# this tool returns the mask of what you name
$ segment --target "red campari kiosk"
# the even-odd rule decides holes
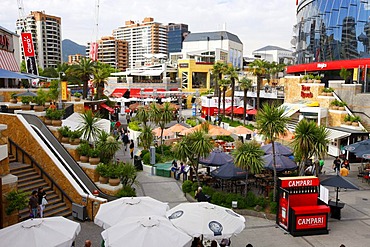
[[[319,205],[318,202],[319,193],[318,189],[319,185],[319,179],[314,176],[305,176],[303,177],[280,177],[278,180],[278,210],[276,220],[277,224],[294,236],[299,236],[323,234],[328,234],[328,215],[330,211],[329,207],[325,205]]]

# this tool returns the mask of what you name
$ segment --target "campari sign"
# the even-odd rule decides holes
[[[301,216],[297,216],[296,221],[296,229],[298,230],[307,229],[322,228],[326,228],[326,214],[322,214],[324,215],[317,215]]]

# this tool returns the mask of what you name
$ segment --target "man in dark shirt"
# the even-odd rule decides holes
[[[37,217],[38,209],[39,206],[38,201],[37,193],[39,193],[35,190],[31,192],[33,193],[32,194],[29,200],[29,207],[30,213],[30,217],[35,218]]]
[[[196,198],[198,202],[203,202],[207,201],[207,199],[205,195],[202,191],[202,187],[198,187],[198,189],[195,195],[195,200]]]

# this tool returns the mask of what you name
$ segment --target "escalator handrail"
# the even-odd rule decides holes
[[[94,191],[99,191],[99,197],[105,198],[110,201],[116,199],[116,197],[106,194],[99,189],[99,188],[83,170],[80,166],[69,153],[65,148],[57,139],[52,133],[46,125],[42,122],[40,118],[31,114],[22,113],[21,114],[28,123],[38,129],[54,148],[63,159],[60,159],[57,154],[56,157],[61,163],[64,167],[68,167],[73,170],[74,175],[68,168],[67,170],[73,177],[77,176],[84,184],[88,189],[91,194],[94,194]],[[83,189],[84,186],[80,185]]]

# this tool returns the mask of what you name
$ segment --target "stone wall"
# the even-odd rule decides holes
[[[92,201],[85,202],[83,198],[75,189],[70,182],[59,169],[54,163],[53,161],[43,149],[40,145],[38,145],[35,139],[28,131],[25,127],[19,120],[16,115],[10,114],[4,114],[0,113],[0,123],[6,124],[8,125],[8,129],[2,132],[2,133],[10,138],[18,145],[24,149],[27,153],[31,155],[36,162],[40,165],[49,176],[51,176],[55,183],[62,188],[62,189],[74,202],[79,204],[86,205],[87,210],[90,217],[93,209],[92,204],[91,206]]]

